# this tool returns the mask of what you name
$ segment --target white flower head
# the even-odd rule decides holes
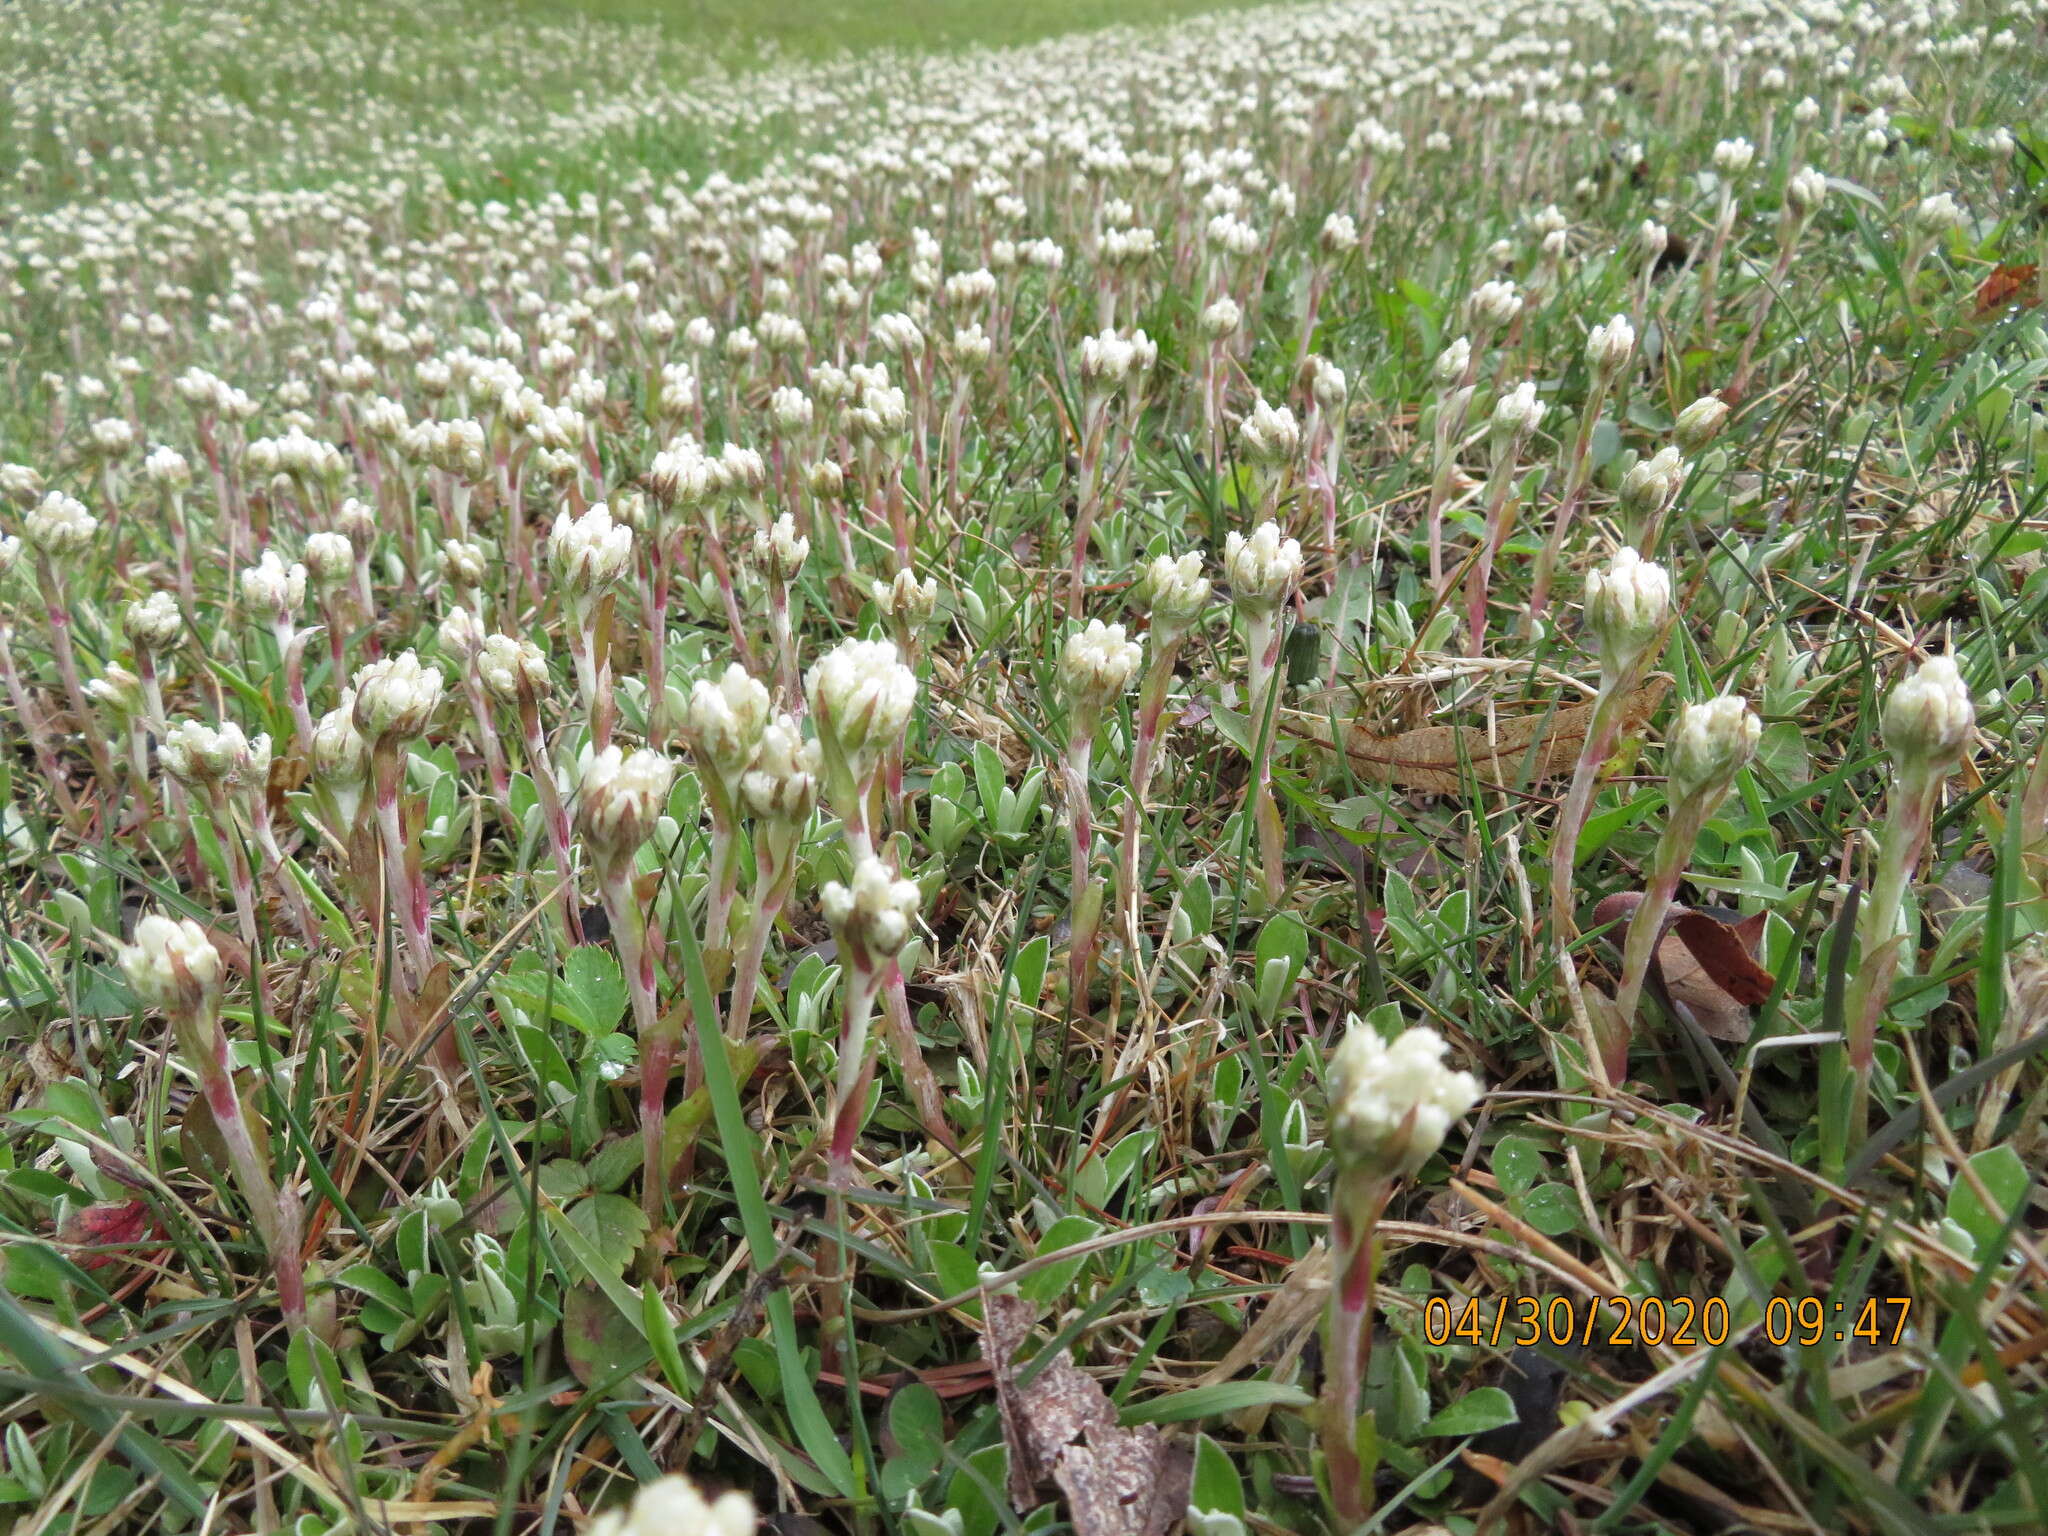
[[[1709,808],[1723,797],[1743,766],[1753,758],[1760,737],[1761,722],[1740,696],[1722,695],[1702,704],[1685,706],[1667,747],[1667,775],[1673,804],[1704,803]]]
[[[609,1511],[590,1524],[585,1536],[755,1536],[758,1519],[753,1504],[744,1493],[732,1491],[707,1501],[692,1481],[678,1473],[643,1485],[627,1509]]]
[[[1254,462],[1269,464],[1286,464],[1297,456],[1300,445],[1300,429],[1290,410],[1283,406],[1273,406],[1261,397],[1239,425],[1239,441],[1246,458]]]
[[[302,553],[302,558],[309,582],[318,590],[331,590],[348,581],[353,569],[354,549],[348,535],[339,531],[323,530],[308,535]]]
[[[674,781],[675,763],[664,754],[644,748],[627,755],[615,744],[594,755],[583,770],[578,794],[577,815],[579,826],[602,858],[628,857],[649,837],[663,812]]]
[[[181,783],[202,787],[215,784],[235,785],[251,777],[255,759],[255,747],[239,726],[230,720],[214,728],[191,718],[172,723],[158,747],[159,760],[166,772]],[[268,736],[260,736],[261,753],[266,769],[269,755]]]
[[[731,790],[750,762],[772,713],[770,692],[738,662],[730,664],[716,682],[701,678],[694,684],[685,710],[684,733],[700,768]]]
[[[357,670],[353,681],[356,694],[354,718],[357,729],[373,743],[386,740],[415,738],[422,734],[441,700],[445,684],[440,670],[423,665],[413,649],[396,656],[374,661]]]
[[[172,595],[164,591],[158,591],[145,598],[128,603],[122,614],[122,630],[138,653],[158,654],[167,650],[177,642],[184,629],[183,618]]]
[[[574,601],[588,603],[625,575],[633,555],[632,529],[614,521],[605,502],[593,503],[580,517],[572,518],[566,510],[558,514],[549,539],[549,556],[553,571]]]
[[[786,511],[769,528],[756,531],[753,547],[756,562],[770,579],[785,584],[793,580],[810,554],[810,541],[798,533],[794,516]]]
[[[354,724],[355,691],[351,688],[343,688],[336,708],[323,714],[316,723],[310,745],[310,771],[315,780],[336,784],[360,784],[367,776],[369,765],[369,745]]]
[[[1278,609],[1290,594],[1302,571],[1304,559],[1298,540],[1283,537],[1278,524],[1270,520],[1257,527],[1249,538],[1233,530],[1226,538],[1224,568],[1234,604],[1249,613],[1269,613]]]
[[[827,769],[828,782],[835,796],[858,793],[879,763],[885,750],[904,737],[917,698],[917,676],[899,660],[896,646],[890,641],[846,640],[812,666],[806,677],[806,691]]]
[[[1538,396],[1535,384],[1528,380],[1501,394],[1495,403],[1491,423],[1493,441],[1503,446],[1534,431],[1546,414],[1547,406]]]
[[[817,804],[822,759],[817,741],[805,738],[791,715],[781,714],[763,729],[751,766],[740,779],[743,804],[752,815],[765,821],[798,826],[807,823]]]
[[[1588,362],[1600,379],[1611,380],[1627,366],[1634,352],[1637,337],[1634,328],[1627,315],[1616,314],[1606,323],[1594,326],[1589,333],[1586,352]]]
[[[297,563],[287,566],[276,550],[266,549],[257,564],[241,570],[239,583],[243,600],[276,621],[289,620],[303,602],[307,580],[306,566]]]
[[[548,663],[544,651],[533,641],[504,634],[492,634],[483,640],[478,650],[476,662],[479,678],[488,693],[502,702],[517,702],[523,688],[537,698],[546,693],[549,683]]]
[[[162,913],[149,913],[137,920],[133,942],[121,947],[116,958],[131,988],[151,1007],[193,1015],[210,1005],[220,992],[223,966],[217,949],[196,921],[175,919]]]
[[[1695,400],[1680,412],[1674,425],[1674,440],[1682,454],[1695,456],[1720,434],[1730,413],[1730,407],[1716,396],[1708,395]]]
[[[1212,583],[1204,573],[1204,557],[1200,551],[1190,551],[1178,556],[1159,554],[1148,567],[1140,584],[1142,599],[1150,614],[1152,631],[1162,644],[1182,636],[1195,625],[1211,598]]]
[[[1903,775],[1945,775],[1964,756],[1976,720],[1970,693],[1952,656],[1940,655],[1927,658],[1912,675],[1894,687],[1884,702],[1882,717],[1883,735]]]
[[[53,562],[68,563],[89,548],[98,523],[81,502],[60,492],[51,491],[45,496],[24,520],[23,537],[30,546]]]
[[[1625,676],[1662,632],[1672,610],[1669,574],[1657,564],[1643,560],[1635,549],[1625,546],[1616,552],[1605,569],[1587,575],[1584,605],[1585,619],[1594,632],[1604,673],[1611,677]]]
[[[821,909],[846,959],[857,968],[871,972],[894,960],[908,942],[922,901],[919,888],[914,882],[897,878],[886,863],[871,855],[861,858],[848,885],[828,881],[821,893]]]
[[[1129,688],[1143,659],[1140,643],[1128,639],[1123,625],[1090,620],[1085,627],[1068,636],[1061,655],[1058,677],[1069,700],[1085,722],[1092,722],[1109,703]]]
[[[1390,1177],[1410,1176],[1439,1148],[1451,1124],[1467,1112],[1480,1096],[1480,1082],[1471,1074],[1444,1066],[1445,1040],[1435,1030],[1421,1026],[1407,1029],[1389,1045],[1377,1031],[1353,1018],[1328,1067],[1329,1141],[1341,1161]]]
[[[1668,445],[1654,455],[1637,461],[1622,476],[1618,492],[1619,501],[1625,510],[1639,517],[1661,512],[1669,505],[1685,478],[1687,467],[1677,448]]]
[[[914,635],[929,625],[937,609],[939,593],[936,577],[920,581],[911,569],[905,568],[898,571],[889,583],[874,581],[871,585],[871,595],[879,609]]]

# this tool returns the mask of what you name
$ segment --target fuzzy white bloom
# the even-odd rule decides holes
[[[1636,333],[1627,315],[1616,314],[1605,324],[1593,326],[1589,334],[1586,350],[1587,362],[1601,378],[1610,380],[1626,367],[1633,354],[1636,343]]]
[[[887,864],[870,854],[859,861],[849,886],[830,881],[821,889],[820,906],[845,959],[858,969],[873,972],[897,957],[908,942],[922,901],[918,885],[911,881],[897,878]]]
[[[904,737],[917,696],[917,676],[899,660],[896,646],[890,641],[846,640],[813,665],[806,677],[806,692],[829,773],[833,775],[835,792],[852,790],[862,785],[888,747]]]
[[[815,413],[813,401],[801,390],[787,385],[775,389],[770,402],[770,416],[782,430],[792,432],[808,429],[813,424]]]
[[[1140,597],[1150,614],[1152,633],[1164,644],[1185,634],[1195,624],[1211,597],[1212,583],[1204,573],[1204,557],[1200,551],[1190,551],[1178,557],[1162,554],[1154,558],[1140,582]]]
[[[344,584],[351,575],[354,559],[353,545],[347,535],[336,531],[322,530],[308,536],[302,552],[302,558],[308,581],[317,590],[330,590]]]
[[[1635,233],[1635,242],[1638,250],[1645,260],[1655,261],[1664,254],[1669,244],[1669,233],[1666,226],[1656,221],[1646,219],[1639,224]]]
[[[1433,369],[1434,377],[1439,386],[1447,388],[1455,387],[1464,376],[1471,362],[1472,348],[1470,339],[1462,336],[1455,339],[1442,350],[1435,361]]]
[[[1221,297],[1209,304],[1201,313],[1199,324],[1202,335],[1209,340],[1219,340],[1232,334],[1238,329],[1242,319],[1241,309],[1235,301],[1227,297]]]
[[[1679,413],[1674,426],[1673,437],[1681,453],[1689,456],[1696,455],[1719,435],[1730,413],[1730,407],[1716,396],[1709,395],[1698,398]]]
[[[167,773],[180,782],[201,787],[214,784],[236,785],[253,780],[259,758],[266,773],[271,749],[267,735],[257,737],[253,743],[235,722],[223,722],[217,729],[191,718],[172,723],[158,747],[159,761]]]
[[[316,722],[310,747],[310,772],[317,781],[339,784],[358,784],[367,776],[369,763],[369,744],[356,728],[353,716],[356,695],[352,688],[343,688],[336,709],[328,711]]]
[[[409,649],[399,655],[372,662],[359,669],[353,680],[356,696],[354,719],[357,729],[372,742],[416,737],[422,734],[443,696],[444,678],[438,669],[422,665],[415,651]]]
[[[1304,559],[1298,540],[1283,537],[1279,526],[1270,520],[1260,525],[1249,539],[1234,530],[1227,536],[1224,557],[1224,569],[1234,604],[1250,613],[1269,613],[1278,609],[1292,590],[1302,571]]]
[[[1794,218],[1808,219],[1824,205],[1828,188],[1826,175],[1811,166],[1806,166],[1795,172],[1788,180],[1785,192],[1785,206]]]
[[[209,1005],[221,990],[222,959],[206,932],[195,921],[175,919],[159,912],[143,915],[135,926],[133,942],[122,946],[117,953],[118,963],[131,988],[151,1007],[193,1015]]]
[[[629,568],[633,552],[633,530],[614,521],[605,502],[592,503],[581,516],[573,519],[566,510],[558,514],[549,539],[549,559],[555,575],[576,602],[589,602],[621,578]]]
[[[734,1490],[708,1502],[689,1479],[681,1475],[671,1475],[641,1486],[628,1509],[608,1511],[590,1524],[584,1536],[754,1536],[758,1522],[754,1506],[745,1494]]]
[[[1948,192],[1939,192],[1923,199],[1912,209],[1911,220],[1918,232],[1931,238],[1959,229],[1968,223],[1968,214]]]
[[[1086,390],[1097,398],[1109,395],[1122,386],[1132,369],[1135,353],[1131,342],[1110,328],[1098,334],[1084,337],[1079,350],[1079,372]]]
[[[1545,415],[1547,407],[1539,398],[1533,382],[1525,381],[1514,388],[1503,393],[1496,402],[1492,413],[1491,428],[1494,442],[1502,447],[1520,437],[1534,431]]]
[[[158,591],[145,598],[129,603],[123,611],[122,630],[138,652],[161,653],[176,643],[183,631],[183,618],[170,592]]]
[[[1239,441],[1245,456],[1252,461],[1273,464],[1285,464],[1297,456],[1300,444],[1300,429],[1290,410],[1284,406],[1272,406],[1261,396],[1239,426]]]
[[[1976,721],[1970,693],[1952,656],[1938,655],[1925,660],[1909,678],[1895,686],[1885,700],[1882,715],[1883,734],[1902,775],[1945,774],[1963,757]]]
[[[1085,627],[1067,636],[1058,669],[1061,686],[1073,706],[1085,719],[1093,720],[1110,702],[1129,688],[1142,662],[1142,646],[1127,638],[1123,624],[1104,625],[1100,620],[1090,620]]]
[[[303,602],[307,578],[306,566],[297,563],[287,566],[275,550],[266,549],[258,563],[241,571],[239,581],[242,598],[253,608],[259,609],[279,620],[289,619]]]
[[[1604,674],[1612,678],[1625,675],[1660,634],[1671,613],[1671,591],[1668,573],[1659,565],[1642,559],[1635,549],[1626,546],[1616,551],[1606,568],[1587,575],[1584,605],[1585,618],[1595,635]]]
[[[766,687],[737,662],[730,664],[718,680],[698,679],[693,686],[685,712],[684,733],[700,767],[729,786],[734,785],[751,761],[763,731],[771,717],[771,695]]]
[[[146,455],[143,466],[144,476],[150,483],[165,491],[178,491],[190,486],[193,477],[189,462],[176,450],[167,446],[157,446]]]
[[[486,562],[482,548],[473,542],[456,539],[443,540],[437,551],[437,571],[443,583],[459,589],[473,589],[482,586],[486,575]]]
[[[638,749],[628,756],[615,744],[594,755],[583,770],[578,793],[577,816],[579,827],[603,857],[628,857],[651,834],[666,805],[676,772],[673,760],[651,749]]]
[[[93,450],[102,457],[113,458],[123,457],[133,450],[135,443],[134,429],[126,419],[115,417],[98,420],[90,424],[89,433]]]
[[[504,634],[492,634],[481,642],[476,659],[479,679],[488,693],[502,702],[517,702],[523,685],[537,697],[547,692],[549,677],[546,655],[533,641]]]
[[[754,536],[753,549],[756,562],[771,579],[785,584],[793,580],[810,554],[810,541],[798,533],[794,516],[786,511],[767,529],[758,530]]]
[[[142,711],[145,701],[140,678],[126,668],[110,663],[102,676],[87,681],[84,685],[85,695],[120,716],[134,716]]]
[[[929,625],[937,609],[939,591],[936,578],[927,578],[921,583],[913,571],[907,568],[898,571],[890,582],[872,581],[871,596],[880,610],[914,634]]]
[[[763,820],[798,826],[807,823],[817,804],[822,763],[818,742],[804,737],[792,716],[783,713],[764,727],[751,766],[741,778],[742,802],[751,814]]]
[[[1468,322],[1476,327],[1490,330],[1504,328],[1519,315],[1524,301],[1511,282],[1492,280],[1478,286],[1467,301]]]
[[[1389,1045],[1377,1031],[1352,1018],[1344,1038],[1331,1057],[1328,1070],[1329,1119],[1327,1137],[1340,1162],[1388,1177],[1411,1176],[1440,1146],[1451,1124],[1470,1110],[1481,1094],[1480,1084],[1472,1074],[1445,1066],[1446,1041],[1435,1030],[1420,1026],[1407,1029]]]
[[[467,607],[457,606],[442,620],[437,629],[437,637],[443,653],[456,660],[464,669],[477,657],[485,637],[483,626],[474,611]]]
[[[22,541],[14,535],[0,534],[0,581],[4,581],[7,576],[20,561],[23,548]]]
[[[1623,474],[1618,491],[1619,502],[1625,510],[1639,517],[1662,511],[1673,499],[1686,474],[1686,464],[1676,447],[1668,445],[1649,458],[1639,460]]]
[[[22,535],[28,545],[53,562],[68,562],[88,549],[99,523],[78,500],[53,490],[25,518]]]
[[[1741,175],[1748,170],[1755,157],[1755,146],[1747,139],[1739,137],[1718,142],[1712,153],[1712,161],[1715,171],[1722,177],[1732,179]]]
[[[1740,696],[1722,695],[1702,704],[1685,706],[1668,744],[1666,769],[1673,805],[1703,802],[1710,807],[1725,794],[1739,771],[1753,758],[1760,736],[1762,723]]]
[[[1348,378],[1342,368],[1320,356],[1311,356],[1307,361],[1309,393],[1320,411],[1339,417],[1348,401]]]

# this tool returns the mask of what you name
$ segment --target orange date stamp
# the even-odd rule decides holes
[[[1720,1297],[1634,1297],[1615,1294],[1578,1302],[1563,1296],[1429,1297],[1423,1309],[1423,1336],[1430,1345],[1533,1346],[1544,1342],[1557,1347],[1716,1347],[1732,1336],[1729,1304]],[[1909,1325],[1913,1303],[1910,1297],[1871,1297],[1857,1303],[1777,1296],[1767,1301],[1761,1321],[1761,1334],[1771,1345],[1807,1347],[1858,1340],[1874,1345],[1901,1343]]]

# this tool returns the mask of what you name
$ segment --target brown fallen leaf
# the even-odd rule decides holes
[[[1343,748],[1362,778],[1394,787],[1434,794],[1460,794],[1466,786],[1466,764],[1483,785],[1500,788],[1528,780],[1539,781],[1569,774],[1577,762],[1592,720],[1592,703],[1538,711],[1501,720],[1492,733],[1477,726],[1429,726],[1386,737],[1354,722],[1346,731]],[[1642,728],[1670,687],[1671,679],[1658,673],[1626,697],[1623,710],[1624,734]],[[1301,735],[1329,744],[1328,721],[1300,720]]]
[[[1192,1456],[1166,1443],[1155,1425],[1126,1430],[1117,1424],[1115,1409],[1099,1384],[1078,1369],[1065,1352],[1035,1365],[1029,1380],[1021,1383],[1016,1352],[1030,1332],[1034,1308],[1019,1297],[991,1294],[984,1297],[986,1359],[994,1378],[1009,1461],[1008,1490],[1013,1505],[1026,1512],[1044,1503],[1047,1483],[1064,1493],[1076,1536],[1165,1536],[1184,1516],[1192,1472]]]
[[[1753,1023],[1749,1009],[1769,999],[1775,980],[1756,960],[1767,915],[1761,912],[1736,922],[1674,903],[1667,912],[1665,929],[1654,951],[1654,967],[1673,1003],[1683,1006],[1708,1037],[1737,1044],[1748,1041]],[[1628,891],[1609,896],[1595,907],[1594,922],[1602,926],[1630,916],[1643,899],[1642,892]]]
[[[2036,283],[2039,269],[2035,264],[2007,264],[1996,267],[1980,284],[1976,293],[1976,314],[1981,317],[2008,306],[2033,307],[2041,302]]]

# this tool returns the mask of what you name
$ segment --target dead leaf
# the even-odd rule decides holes
[[[2030,308],[2039,304],[2040,296],[2036,284],[2039,268],[2034,264],[1997,266],[1980,284],[1976,293],[1976,314],[1981,317],[2010,305]]]
[[[146,1202],[136,1201],[95,1204],[74,1210],[57,1235],[62,1242],[89,1247],[129,1245],[140,1243],[157,1228]],[[133,1261],[134,1255],[115,1252],[78,1254],[75,1261],[86,1270],[98,1269],[124,1260]]]
[[[1735,922],[1675,903],[1666,912],[1665,929],[1656,946],[1654,966],[1668,996],[1685,1010],[1710,1038],[1736,1044],[1747,1042],[1753,1023],[1749,1009],[1768,1000],[1776,981],[1756,960],[1767,915],[1761,912]],[[1605,925],[1630,916],[1644,898],[1641,892],[1628,891],[1608,896],[1594,909],[1595,924]]]
[[[1166,1444],[1155,1425],[1126,1430],[1117,1424],[1115,1409],[1099,1384],[1078,1369],[1064,1351],[1050,1360],[1029,1362],[1036,1368],[1028,1381],[1020,1383],[1016,1352],[1030,1332],[1034,1308],[1018,1297],[990,1294],[984,1296],[986,1359],[994,1378],[1009,1460],[1008,1492],[1015,1507],[1027,1511],[1042,1504],[1048,1482],[1066,1496],[1075,1536],[1164,1536],[1184,1518],[1193,1458]]]
[[[1453,794],[1465,791],[1467,766],[1484,787],[1507,786],[1524,780],[1537,781],[1568,775],[1577,762],[1592,721],[1592,703],[1547,709],[1501,720],[1493,732],[1474,726],[1431,726],[1384,737],[1355,722],[1346,733],[1344,748],[1360,775],[1374,782],[1424,793]],[[1645,724],[1670,687],[1670,678],[1656,674],[1625,698],[1623,711],[1624,735]],[[1328,725],[1305,721],[1304,734],[1328,743]]]

